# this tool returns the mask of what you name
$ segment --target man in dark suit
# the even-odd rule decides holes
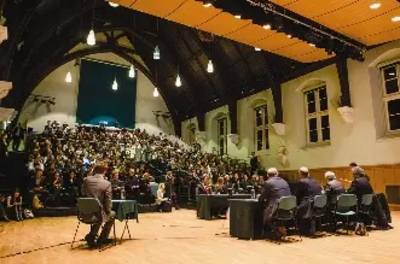
[[[266,205],[264,212],[265,228],[267,232],[273,230],[271,223],[279,204],[279,199],[284,196],[290,196],[291,194],[290,188],[288,183],[278,175],[278,172],[276,168],[268,168],[266,178],[264,174],[265,182],[260,196],[259,196],[258,200]]]
[[[309,175],[309,171],[307,167],[302,167],[299,169],[300,181],[296,193],[297,200],[298,206],[297,216],[299,220],[299,226],[300,232],[304,235],[313,235],[315,231],[315,222],[312,218],[313,214],[313,210],[312,206],[314,197],[321,194],[322,188],[320,184],[314,179]]]
[[[341,194],[345,193],[345,189],[343,184],[339,181],[337,180],[335,175],[333,172],[329,171],[325,173],[325,178],[328,182],[324,190],[327,197],[327,201],[327,205],[336,204],[336,198]]]
[[[364,172],[360,167],[355,167],[352,169],[353,177],[354,177],[350,187],[348,190],[348,193],[355,194],[357,197],[359,203],[360,203],[363,195],[366,194],[373,194],[374,192],[369,180],[369,179]]]
[[[0,161],[4,161],[6,159],[7,155],[7,145],[8,147],[7,140],[7,134],[5,133],[1,135],[0,144]]]
[[[89,176],[84,179],[82,187],[82,194],[87,197],[93,197],[97,199],[102,206],[102,219],[105,224],[103,229],[97,241],[100,245],[107,242],[109,235],[115,220],[115,212],[111,211],[112,205],[112,192],[111,183],[105,179],[104,172],[105,174],[106,168],[104,164],[99,164],[94,167],[93,176]],[[95,238],[100,228],[101,224],[92,225],[90,232],[85,238],[85,239],[90,247],[93,247]]]

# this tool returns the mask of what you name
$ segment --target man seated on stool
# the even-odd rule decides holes
[[[87,197],[92,197],[98,199],[102,206],[103,221],[105,224],[99,237],[97,240],[97,244],[100,245],[107,243],[109,235],[115,220],[115,212],[111,210],[112,206],[112,192],[111,183],[105,179],[104,174],[106,170],[105,165],[101,164],[97,164],[93,170],[93,176],[89,176],[84,179],[82,187],[82,194]],[[85,239],[90,247],[93,247],[95,244],[95,238],[101,226],[100,224],[93,224],[91,227],[90,234],[86,235]]]
[[[346,192],[344,185],[339,181],[336,178],[335,174],[331,171],[327,171],[325,174],[325,178],[327,181],[327,183],[325,187],[325,195],[328,197],[327,202],[328,206],[334,204],[336,204],[338,195],[342,194]]]
[[[284,196],[290,196],[291,194],[289,184],[285,180],[278,176],[278,172],[276,168],[268,168],[266,177],[264,174],[265,182],[258,200],[266,205],[264,212],[264,227],[266,232],[270,233],[274,231],[274,227],[272,225],[273,218],[275,214],[278,207],[280,198]],[[285,231],[284,227],[278,227],[277,230],[281,236],[285,236]]]

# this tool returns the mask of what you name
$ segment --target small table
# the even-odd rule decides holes
[[[211,212],[211,208],[216,208],[229,207],[228,200],[235,199],[247,199],[251,198],[251,194],[235,194],[231,195],[225,194],[215,194],[211,195],[205,194],[199,194],[196,196],[197,204],[197,217],[201,219],[211,220],[212,217]]]
[[[121,222],[125,220],[125,224],[121,237],[121,241],[124,235],[125,231],[126,230],[127,230],[129,235],[129,239],[131,239],[131,236],[130,231],[128,225],[128,220],[131,219],[136,219],[136,222],[139,223],[138,214],[138,205],[136,200],[112,200],[112,207],[114,211],[115,209],[116,215],[116,220],[117,218]],[[129,215],[133,215],[133,218],[129,218]]]
[[[229,199],[230,214],[229,218],[230,226],[230,236],[247,239],[258,239],[262,238],[263,234],[263,216],[262,203],[255,199]]]

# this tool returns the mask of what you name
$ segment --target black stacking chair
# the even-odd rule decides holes
[[[73,240],[71,246],[72,250],[81,222],[88,225],[98,224],[102,225],[103,223],[102,206],[97,198],[79,198],[77,205],[77,213],[78,223]],[[116,240],[115,221],[113,227],[114,238],[113,245],[116,246]],[[101,247],[99,247],[99,251],[103,251]]]

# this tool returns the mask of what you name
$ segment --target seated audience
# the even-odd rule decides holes
[[[274,227],[271,222],[274,220],[275,214],[277,210],[280,198],[284,196],[290,196],[291,194],[290,188],[287,182],[280,177],[276,168],[269,168],[267,171],[266,178],[264,175],[265,182],[261,194],[257,199],[265,205],[264,214],[264,225],[265,231],[269,234],[277,228],[277,230],[281,235],[285,236],[284,227]],[[275,235],[275,233],[272,234]]]
[[[362,197],[365,194],[373,194],[374,192],[369,180],[364,172],[361,168],[357,166],[352,169],[353,176],[353,180],[350,187],[347,191],[348,193],[355,194],[357,197],[359,203],[361,203]]]
[[[168,201],[168,198],[164,197],[165,191],[165,185],[166,184],[162,183],[158,186],[156,202],[158,206],[158,211],[162,212],[162,209]]]
[[[94,168],[93,172],[93,176],[89,176],[84,179],[82,187],[82,194],[87,197],[91,197],[96,198],[100,202],[102,207],[102,211],[101,220],[105,223],[101,233],[97,240],[97,244],[101,245],[108,242],[108,238],[113,225],[115,220],[115,212],[111,210],[112,206],[112,192],[111,183],[103,178],[106,171],[106,168],[104,164],[97,164]],[[90,232],[85,238],[90,248],[95,245],[95,239],[101,226],[100,224],[92,224]]]
[[[18,221],[22,221],[23,219],[22,201],[22,197],[20,193],[19,189],[15,189],[14,193],[7,198],[7,207],[9,211],[10,214],[14,216],[14,218]]]
[[[224,179],[223,177],[219,177],[217,181],[217,183],[214,188],[214,193],[221,194],[226,194],[228,193],[226,185],[224,183]]]
[[[6,197],[4,195],[0,194],[0,220],[3,221],[8,222],[10,221],[7,214],[6,210],[7,206]]]

